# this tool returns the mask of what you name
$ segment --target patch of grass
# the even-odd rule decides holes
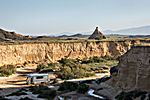
[[[16,67],[13,65],[3,65],[5,66],[1,66],[0,69],[0,76],[9,76],[15,73],[16,73]]]

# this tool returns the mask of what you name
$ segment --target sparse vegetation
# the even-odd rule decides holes
[[[55,70],[55,71],[59,70],[60,66],[58,63],[49,63],[47,64],[39,64],[37,67],[36,71],[38,72],[46,70],[53,70],[51,71]]]
[[[95,74],[87,69],[89,68],[85,68],[89,66],[84,66],[81,64],[77,63],[73,61],[70,61],[64,64],[63,65],[61,69],[60,70],[59,74],[60,74],[62,79],[66,79],[79,78],[92,76]]]
[[[16,67],[13,65],[3,65],[5,66],[1,66],[0,69],[0,76],[8,76],[14,74],[16,71]]]
[[[77,90],[78,86],[78,84],[77,83],[69,82],[65,82],[61,84],[58,90],[59,91],[73,91]]]
[[[98,57],[94,56],[96,57],[91,57],[87,59],[79,60],[81,59],[72,59],[62,58],[62,59],[57,62],[59,63],[50,63],[46,65],[47,64],[41,64],[37,66],[37,71],[39,72],[43,72],[45,70],[50,70],[48,71],[52,70],[55,71],[55,72],[60,78],[65,79],[81,78],[85,77],[94,76],[96,72],[97,73],[108,73],[110,68],[109,66],[114,66],[118,64],[118,61],[111,57],[105,56],[107,57]]]
[[[89,90],[89,86],[85,84],[79,84],[77,91],[79,93],[85,93]]]
[[[79,84],[72,82],[65,82],[61,84],[58,90],[59,91],[64,91],[68,92],[73,91],[77,91],[79,93],[84,93],[88,91],[89,90],[89,86],[85,84]]]
[[[30,87],[30,91],[34,94],[39,94],[38,97],[39,98],[44,98],[49,100],[53,100],[53,99],[56,95],[56,90],[51,89],[46,86],[32,86],[34,87]]]
[[[84,59],[82,60],[82,64],[100,64],[104,66],[105,65],[116,65],[118,63],[117,60],[112,57],[108,56],[101,57],[93,56],[95,57],[91,57],[88,59]]]
[[[38,70],[38,72],[42,70],[43,70],[48,67],[49,66],[47,66],[43,64],[39,64],[36,69],[37,72]]]

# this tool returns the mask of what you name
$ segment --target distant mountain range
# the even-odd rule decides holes
[[[105,33],[113,34],[116,33],[122,34],[133,35],[140,35],[138,34],[143,35],[150,35],[150,25],[146,26],[144,26],[131,28],[118,30],[115,31],[111,30],[107,30],[103,32]]]
[[[109,36],[114,36],[114,35],[118,36],[125,35],[126,37],[126,35],[130,38],[146,37],[150,37],[150,25],[147,26],[137,27],[125,29],[117,30],[115,31],[111,30],[107,30],[103,31],[104,35]],[[72,37],[77,38],[87,38],[94,32],[90,31],[88,32],[82,32],[75,34],[77,33],[72,33],[66,32],[59,34],[59,36],[57,37],[64,38],[74,38]]]
[[[18,34],[14,32],[4,31],[6,30],[0,29],[0,41],[4,41],[17,40],[27,40],[33,38],[29,36],[23,36],[25,35]]]
[[[148,25],[146,26],[136,27],[124,29],[116,30],[107,30],[101,31],[106,35],[114,34],[125,35],[150,35],[150,25]],[[72,37],[72,35],[79,35],[80,33],[80,37],[82,35],[90,35],[94,32],[92,31],[88,31],[90,32],[84,32],[76,33],[64,32],[56,35],[58,36],[62,37],[60,36],[64,37],[62,36]]]

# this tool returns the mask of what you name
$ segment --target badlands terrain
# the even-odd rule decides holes
[[[15,73],[11,75],[4,77],[1,73],[0,82],[0,99],[5,100],[41,100],[45,99],[52,100],[62,100],[66,99],[77,100],[136,100],[150,100],[150,38],[125,38],[127,37],[109,39],[107,37],[104,39],[81,39],[72,38],[48,37],[35,37],[25,36],[18,34],[14,32],[8,32],[0,29],[0,64],[1,68],[8,65],[13,65],[16,69]],[[85,66],[85,61],[88,66],[93,67],[93,63],[95,64],[95,61],[87,63],[91,57],[99,57],[95,59],[101,59],[97,63],[105,62],[105,57],[110,57],[112,58],[107,60],[113,61],[114,59],[118,61],[114,67],[112,63],[112,65],[103,67],[102,72],[106,67],[107,71],[106,73],[99,72],[100,76],[95,76],[83,77],[76,81],[70,81],[68,77],[64,80],[58,81],[54,83],[44,84],[42,86],[28,85],[26,83],[26,75],[30,73],[37,73],[37,67],[42,64],[48,68],[49,64],[53,64],[57,63],[61,72],[61,67],[72,66],[76,62],[75,67]],[[102,97],[101,99],[97,97],[90,95],[90,89],[93,89],[95,94]],[[69,61],[66,63],[62,62],[60,61]],[[84,90],[88,90],[83,92],[80,91],[86,89]],[[95,70],[90,71],[95,73]],[[76,88],[73,88],[68,86],[72,86]],[[70,72],[73,73],[73,70]],[[88,70],[84,70],[85,72]],[[68,60],[61,60],[66,59]],[[82,81],[87,80],[89,81]]]

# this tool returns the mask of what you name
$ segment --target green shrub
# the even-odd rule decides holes
[[[50,70],[53,71],[59,71],[61,67],[62,66],[58,63],[49,63],[47,64],[41,64],[37,65],[36,71],[39,72],[44,71],[42,72],[47,71],[49,70],[50,72]]]
[[[47,66],[44,64],[41,64],[37,65],[36,71],[38,72],[48,67],[49,66]]]
[[[115,58],[110,56],[105,56],[101,58],[104,58],[102,59],[109,60],[115,60]]]
[[[82,64],[95,63],[107,62],[108,61],[115,60],[113,57],[109,56],[100,57],[94,56],[95,57],[91,57],[88,59],[84,59],[82,60]]]
[[[105,62],[106,60],[100,57],[95,56],[91,58],[94,62],[94,63]]]
[[[56,90],[53,90],[49,88],[46,86],[32,86],[32,88],[31,86],[29,90],[34,94],[39,94],[39,96],[37,97],[42,98],[47,98],[48,100],[52,100],[52,97],[53,99],[56,95]]]
[[[71,63],[73,61],[70,59],[63,58],[57,62],[61,63],[59,64],[65,65]]]
[[[97,66],[103,66],[103,64],[111,64],[111,65],[117,62],[113,60],[112,59],[111,61],[112,57],[98,57],[94,56],[96,57],[91,57],[88,59],[82,59],[84,60],[76,59],[71,59],[63,58],[57,62],[60,62],[58,63],[50,63],[46,65],[42,64],[38,65],[37,67],[37,71],[40,72],[44,72],[44,70],[48,70],[50,69],[54,71],[55,71],[55,72],[59,78],[66,79],[81,78],[85,77],[94,76],[97,72],[101,73],[105,73],[109,72],[105,70],[100,67]],[[114,61],[113,63],[111,62]]]
[[[77,91],[79,93],[85,93],[89,90],[89,86],[85,84],[79,84]]]
[[[74,78],[74,73],[73,73],[71,68],[68,66],[66,66],[62,68],[60,72],[60,74],[62,79],[70,79]]]
[[[1,66],[0,69],[0,76],[8,76],[13,74],[16,73],[16,67],[13,65],[3,65],[5,66]]]
[[[58,90],[59,91],[73,91],[77,90],[78,86],[78,84],[77,83],[69,82],[65,82],[61,84]]]
[[[92,76],[96,75],[94,73],[90,72],[83,67],[82,65],[78,64],[77,65],[73,65],[67,66],[62,67],[59,74],[60,74],[62,79],[68,79],[79,78]]]

